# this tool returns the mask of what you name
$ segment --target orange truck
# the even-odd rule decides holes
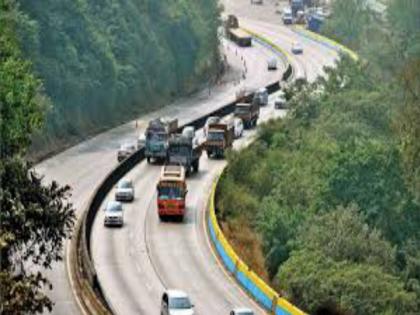
[[[170,217],[176,218],[182,220],[185,213],[185,200],[187,192],[187,189],[185,173],[185,168],[180,165],[166,165],[162,167],[161,174],[157,187],[157,204],[159,219],[164,220]]]

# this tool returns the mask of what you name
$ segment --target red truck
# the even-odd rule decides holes
[[[185,200],[187,192],[187,187],[185,177],[185,170],[183,166],[179,165],[166,165],[162,167],[161,175],[157,187],[157,204],[159,219],[164,220],[170,217],[176,218],[182,220],[185,213]]]

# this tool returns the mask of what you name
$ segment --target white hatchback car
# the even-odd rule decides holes
[[[303,53],[303,49],[302,45],[298,42],[294,42],[292,45],[292,46],[291,50],[293,54],[301,54]]]
[[[254,313],[251,309],[245,308],[237,308],[233,309],[230,313],[230,315],[254,315]]]
[[[162,294],[161,307],[161,315],[194,315],[194,306],[191,302],[187,294],[180,290],[167,290]]]
[[[104,222],[104,226],[123,226],[124,222],[123,211],[122,205],[120,202],[116,201],[109,201],[104,209],[105,213]]]
[[[118,183],[116,187],[115,196],[115,200],[120,201],[133,201],[135,196],[134,187],[132,181],[127,179],[121,179]]]

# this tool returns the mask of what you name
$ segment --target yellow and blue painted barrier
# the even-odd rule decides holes
[[[265,309],[272,314],[279,315],[306,315],[305,313],[280,296],[277,292],[268,285],[240,259],[231,246],[224,235],[218,223],[215,211],[215,193],[217,185],[216,181],[212,188],[210,198],[208,222],[208,227],[210,238],[219,256],[225,267],[230,273],[245,290],[249,294]]]

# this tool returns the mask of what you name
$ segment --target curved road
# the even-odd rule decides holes
[[[45,175],[44,179],[47,183],[53,179],[64,185],[68,183],[72,188],[72,201],[79,215],[86,207],[89,200],[93,193],[95,188],[106,175],[117,164],[116,153],[120,144],[127,139],[135,140],[140,133],[144,133],[145,128],[150,119],[164,116],[179,117],[181,123],[185,123],[212,111],[226,104],[234,99],[239,86],[260,87],[279,79],[284,68],[273,72],[266,71],[266,59],[273,54],[263,47],[258,46],[251,50],[241,49],[229,42],[223,42],[222,49],[229,62],[229,71],[222,80],[222,84],[211,88],[210,96],[207,88],[192,96],[180,100],[159,110],[139,118],[137,122],[133,121],[108,131],[88,140],[36,165],[35,169],[40,173]],[[46,273],[53,285],[53,290],[47,292],[55,304],[52,314],[71,315],[81,313],[74,297],[67,272],[67,259],[64,263],[56,263]],[[247,75],[244,81],[241,77],[245,70],[244,61],[247,69]]]
[[[212,182],[224,167],[225,161],[209,160],[204,153],[200,161],[200,172],[188,179],[187,214],[183,223],[160,222],[157,213],[155,187],[159,177],[161,166],[142,163],[126,176],[133,179],[137,194],[135,202],[124,204],[126,225],[120,229],[110,229],[103,226],[103,213],[100,213],[94,225],[92,244],[94,261],[105,296],[116,314],[155,314],[159,312],[161,294],[165,288],[173,288],[182,289],[189,293],[196,307],[197,313],[202,315],[227,314],[234,306],[248,306],[260,313],[264,312],[240,290],[224,272],[213,255],[208,240],[204,223],[207,199]],[[323,73],[322,68],[324,64],[332,64],[337,54],[321,45],[315,45],[311,42],[305,41],[292,31],[283,27],[241,18],[240,24],[266,37],[287,50],[293,41],[300,40],[304,47],[304,55],[293,58],[297,72],[311,80]],[[282,111],[275,110],[271,101],[269,106],[262,109],[259,122],[281,115]],[[240,140],[235,142],[235,148],[243,146],[255,132],[250,131]],[[106,200],[112,200],[115,192],[111,192]]]
[[[155,206],[155,189],[160,167],[141,164],[130,173],[136,185],[137,198],[133,204],[127,204],[125,208],[126,225],[121,229],[103,229],[101,213],[94,227],[92,244],[94,261],[107,298],[118,314],[157,314],[160,296],[164,287],[181,287],[190,293],[199,314],[224,314],[234,305],[246,305],[257,308],[226,275],[212,254],[203,224],[203,218],[209,190],[213,180],[223,167],[224,161],[208,160],[203,154],[199,174],[188,180],[189,192],[187,200],[188,211],[186,219],[182,224],[158,222]],[[225,52],[231,65],[230,77],[225,78],[231,82],[213,89],[209,97],[208,90],[139,119],[137,130],[132,122],[102,134],[37,165],[36,169],[47,176],[45,180],[57,179],[62,184],[70,184],[73,188],[73,201],[78,211],[83,210],[95,187],[116,164],[116,149],[122,140],[135,137],[143,130],[151,117],[169,116],[181,118],[181,123],[191,120],[232,100],[237,89],[235,81],[243,74],[245,61],[247,68],[246,86],[259,87],[271,82],[280,76],[280,72],[274,73],[266,71],[266,59],[272,52],[258,45],[248,49],[239,49],[225,42]],[[292,42],[298,40],[303,44],[305,50],[303,56],[291,56],[298,76],[304,76],[311,80],[322,73],[323,64],[331,65],[337,56],[335,52],[322,45],[304,38],[285,27],[251,19],[249,1],[238,6],[241,25],[263,35],[289,51]],[[56,304],[53,314],[75,314],[80,313],[73,297],[64,264],[56,264],[49,274],[55,288],[50,294]],[[278,115],[281,111],[274,111],[271,105],[261,113],[265,119]],[[235,143],[235,147],[248,142],[250,138],[246,137]],[[265,21],[278,16],[260,13]],[[267,5],[260,10],[272,10]]]

